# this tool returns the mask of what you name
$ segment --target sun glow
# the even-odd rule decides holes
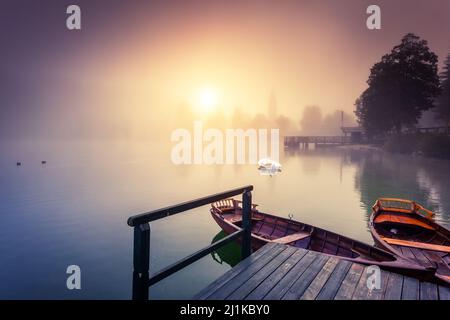
[[[198,96],[198,104],[202,112],[209,112],[213,110],[217,107],[218,101],[218,96],[217,91],[211,88],[204,88],[199,91]]]

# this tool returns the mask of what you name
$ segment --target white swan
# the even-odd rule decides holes
[[[258,161],[258,171],[259,169],[261,175],[269,175],[271,176],[276,174],[281,171],[281,164],[269,158],[264,158]]]

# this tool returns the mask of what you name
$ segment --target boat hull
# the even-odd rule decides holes
[[[230,234],[234,232],[239,231],[241,228],[233,224],[228,223],[228,222],[223,219],[218,215],[211,212],[212,217],[215,221],[226,234]],[[257,237],[252,234],[252,239],[251,244],[253,252],[254,251],[256,251],[266,244],[270,242],[269,240],[263,239]],[[242,242],[242,238],[238,238],[238,243]]]
[[[394,208],[383,208],[378,200],[371,215],[369,223],[370,230],[375,243],[379,247],[419,266],[435,270],[434,278],[440,283],[450,286],[450,231],[433,221],[430,216],[423,216],[417,213],[413,205],[412,210],[398,210]]]
[[[327,230],[286,218],[276,216],[258,211],[254,209],[252,212],[252,220],[251,245],[254,252],[269,242],[275,242],[319,252],[346,260],[367,265],[377,265],[385,269],[403,274],[422,278],[428,280],[435,271],[415,265],[408,261],[400,258],[386,251]],[[242,209],[234,205],[218,207],[213,205],[210,211],[213,218],[220,227],[226,234],[230,234],[241,229],[242,217]],[[240,238],[237,242],[241,242]]]

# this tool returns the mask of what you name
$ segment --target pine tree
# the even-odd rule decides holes
[[[437,101],[436,111],[437,113],[437,118],[445,122],[446,126],[450,126],[450,53],[446,59],[443,72],[440,75],[441,84],[442,92]]]

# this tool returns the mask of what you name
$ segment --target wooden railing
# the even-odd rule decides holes
[[[284,144],[287,145],[295,145],[308,143],[315,144],[348,144],[352,143],[352,137],[350,136],[286,136],[284,139]]]
[[[234,240],[241,238],[242,254],[243,259],[247,257],[251,254],[251,219],[252,197],[251,192],[254,186],[247,186],[219,193],[160,209],[130,217],[127,222],[129,226],[134,228],[133,261],[133,291],[132,296],[133,300],[148,300],[149,294],[149,287],[225,245]],[[242,207],[243,223],[241,229],[214,243],[194,253],[159,271],[150,276],[150,222],[154,221],[221,200],[235,196],[242,193]]]
[[[442,126],[440,127],[422,127],[405,130],[405,133],[412,134],[421,133],[425,134],[429,133],[436,134],[450,134],[450,126]]]

